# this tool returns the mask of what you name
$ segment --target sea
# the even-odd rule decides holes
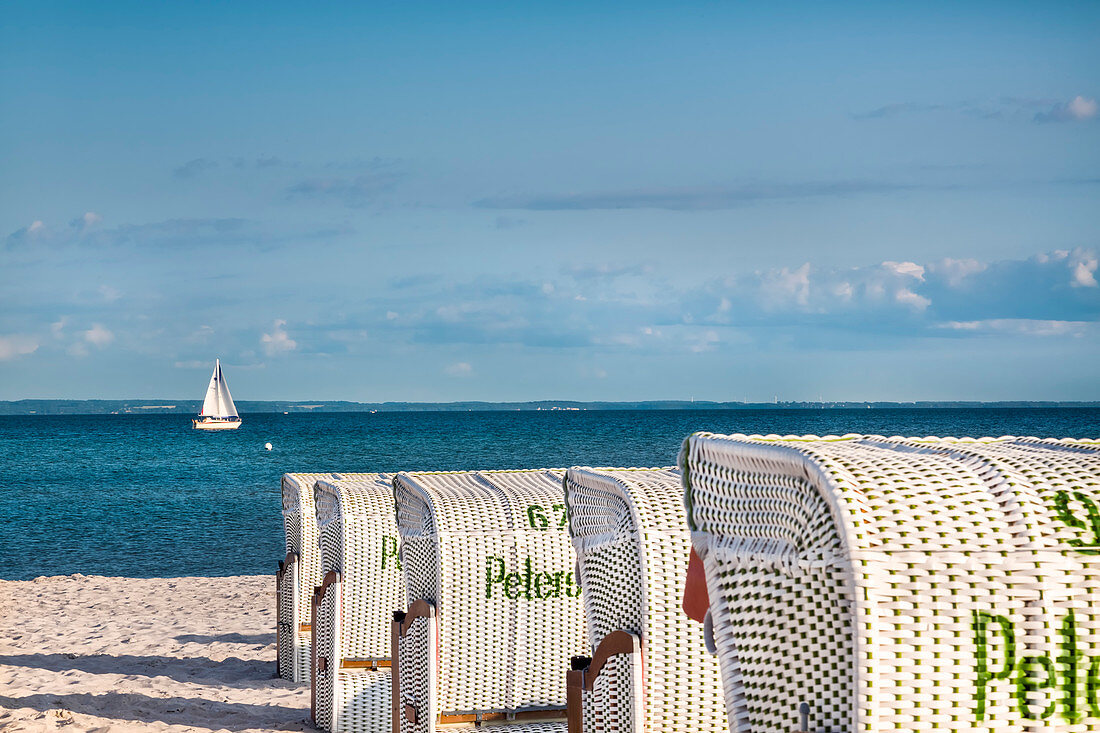
[[[178,415],[0,416],[0,517],[4,541],[0,543],[0,579],[21,580],[39,576],[76,574],[136,577],[219,576],[272,573],[285,553],[281,513],[280,476],[286,472],[378,472],[590,466],[673,466],[683,439],[694,431],[755,434],[848,434],[972,436],[1100,437],[1100,408],[1080,408],[659,410],[426,412],[244,414],[242,428],[232,432],[193,431],[188,418]]]

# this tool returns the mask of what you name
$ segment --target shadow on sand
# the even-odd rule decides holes
[[[266,645],[276,643],[276,636],[274,632],[259,634],[246,634],[232,633],[217,635],[186,634],[175,636],[174,640],[181,643],[225,643],[258,644]]]
[[[203,657],[177,657],[118,655],[77,655],[55,654],[0,655],[0,665],[36,668],[56,672],[75,670],[96,674],[137,675],[148,677],[166,677],[178,681],[200,684],[231,685],[237,687],[266,687],[278,683],[274,660],[244,660],[234,657],[218,661]],[[285,682],[286,686],[297,687],[296,683]]]
[[[66,694],[33,694],[22,697],[0,696],[0,707],[11,709],[28,708],[41,711],[61,709],[76,713],[127,721],[150,723],[158,722],[200,729],[238,731],[260,727],[277,730],[294,731],[307,731],[314,730],[308,719],[308,710],[271,705],[255,705],[194,698],[174,697],[160,698],[126,692],[110,692],[97,695],[84,693]]]

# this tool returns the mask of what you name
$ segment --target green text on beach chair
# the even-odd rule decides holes
[[[726,732],[727,720],[717,659],[705,649],[702,626],[686,617],[681,610],[683,583],[691,548],[678,469],[607,469],[571,468],[564,482],[570,529],[576,554],[593,659],[578,659],[569,673],[570,733],[641,733],[645,731]]]
[[[391,726],[390,621],[393,607],[403,604],[406,594],[399,559],[391,477],[384,474],[360,474],[351,479],[316,482],[315,491],[323,580],[313,595],[314,668],[311,697],[314,719],[320,728],[343,733],[375,733]]]
[[[310,680],[310,600],[315,586],[321,582],[316,515],[314,507],[313,486],[317,480],[332,478],[333,474],[321,473],[288,473],[283,476],[281,483],[286,556],[278,565],[276,580],[277,648],[277,667],[279,676],[287,680],[298,682]]]
[[[516,732],[565,731],[566,688],[563,671],[571,656],[586,651],[579,587],[574,576],[574,556],[566,530],[562,470],[398,474],[394,481],[403,565],[408,589],[409,607],[393,617],[395,733],[429,733],[441,725],[500,721]]]
[[[710,435],[702,432],[686,439],[681,455],[686,503],[695,546],[705,570],[713,638],[720,658],[732,731],[787,732],[796,726],[799,704],[808,704],[810,731],[932,731],[1079,732],[1100,730],[1100,443],[1012,437],[989,439]]]

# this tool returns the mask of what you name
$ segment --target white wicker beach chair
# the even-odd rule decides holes
[[[578,658],[569,674],[569,733],[634,733],[668,731],[699,733],[727,731],[727,719],[718,660],[705,649],[702,626],[686,617],[680,607],[691,545],[685,514],[680,474],[677,469],[609,469],[571,468],[564,482],[570,529],[577,558],[592,659]]]
[[[565,732],[566,689],[564,672],[572,656],[587,650],[579,586],[574,578],[575,559],[566,529],[562,470],[398,474],[394,480],[398,527],[409,601],[408,610],[393,614],[394,733],[427,733],[447,724],[499,722],[521,733]]]
[[[797,705],[809,704],[810,731],[914,731],[1083,732],[1100,728],[1100,442],[1009,437],[989,439],[713,435],[702,433],[687,438],[681,455],[686,501],[695,546],[704,564],[714,642],[720,656],[731,730],[789,732],[798,721]]]
[[[315,591],[312,598],[314,645],[311,703],[315,723],[323,729],[345,733],[387,731],[392,725],[390,666],[392,610],[405,602],[405,586],[399,558],[391,476],[384,474],[361,474],[352,479],[318,481],[314,487],[320,539],[322,583]]]
[[[277,667],[279,676],[290,681],[301,682],[310,680],[310,600],[315,586],[321,582],[320,557],[313,487],[317,480],[329,479],[340,474],[318,473],[287,473],[282,478],[282,495],[286,556],[278,565],[276,580],[277,648]]]

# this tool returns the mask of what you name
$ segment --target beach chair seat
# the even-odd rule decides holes
[[[387,730],[391,727],[390,622],[393,606],[404,603],[405,594],[399,556],[391,477],[385,474],[361,474],[349,479],[317,481],[314,489],[321,554],[322,581],[312,598],[314,646],[311,704],[314,721],[321,729],[351,733]]]
[[[390,731],[392,716],[391,693],[392,682],[390,668],[371,669],[367,668],[339,669],[337,682],[331,687],[338,690],[338,699],[326,701],[335,708],[335,713],[329,713],[330,720],[335,720],[336,724],[318,725],[328,730],[345,732],[360,731]],[[331,690],[327,695],[332,696]]]
[[[798,722],[797,706],[806,705],[809,731],[970,731],[1082,733],[1100,728],[1100,442],[1007,437],[974,439],[861,436],[727,436],[698,433],[686,439],[681,454],[686,503],[694,547],[702,561],[713,641],[720,659],[731,731],[791,731]]]
[[[702,627],[685,616],[681,609],[684,579],[692,544],[686,521],[680,473],[676,468],[642,469],[570,468],[564,481],[570,532],[576,554],[592,657],[576,659],[569,673],[569,719],[572,733],[667,731],[720,733],[728,729],[719,662],[705,647]]]
[[[276,579],[277,655],[277,670],[280,677],[290,681],[301,682],[310,680],[311,609],[310,602],[314,588],[321,582],[320,556],[313,487],[317,480],[330,479],[340,474],[318,473],[287,473],[282,477],[281,486],[286,555],[278,564]]]
[[[401,473],[394,480],[402,558],[409,602],[406,609],[393,614],[394,732],[423,733],[453,726],[486,724],[523,732],[565,731],[566,688],[563,671],[571,657],[587,650],[573,551],[566,531],[562,470]]]

